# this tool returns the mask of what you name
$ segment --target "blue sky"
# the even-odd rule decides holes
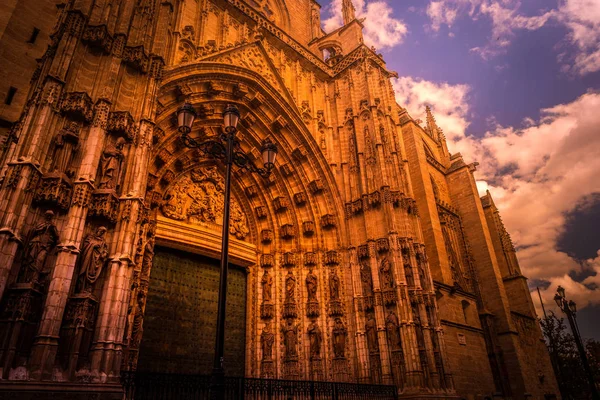
[[[390,70],[398,72],[400,78],[394,82],[398,102],[416,118],[423,118],[425,105],[430,105],[449,140],[449,149],[481,164],[476,176],[481,191],[490,190],[516,246],[524,274],[530,278],[530,286],[540,285],[546,306],[552,307],[555,289],[560,283],[580,306],[579,319],[583,336],[600,338],[600,196],[600,28],[600,0],[353,0],[359,17],[365,17],[365,41],[382,52]],[[322,22],[327,32],[341,23],[340,7],[342,0],[322,1]],[[533,302],[539,305],[537,292]]]

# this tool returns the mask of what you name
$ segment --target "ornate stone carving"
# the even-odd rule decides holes
[[[119,137],[114,144],[109,143],[106,147],[103,153],[100,165],[100,171],[97,189],[104,189],[117,190],[120,185],[121,171],[124,159],[123,148],[125,144],[125,139]]]
[[[76,293],[91,293],[102,271],[108,256],[108,248],[104,236],[107,230],[105,227],[99,227],[94,234],[90,234],[85,239],[82,246],[79,261],[78,275],[76,289]]]
[[[316,179],[318,180],[311,181],[308,186],[312,194],[318,194],[323,192],[324,188],[324,186],[321,180],[320,179]]]
[[[332,332],[332,337],[333,349],[334,357],[340,359],[345,358],[346,346],[346,342],[348,333],[347,329],[341,319],[336,317]]]
[[[317,254],[313,252],[306,252],[304,255],[304,265],[307,266],[313,266],[317,264]]]
[[[330,214],[326,214],[321,217],[321,227],[325,229],[330,229],[335,227],[336,225],[336,221],[334,216]]]
[[[390,349],[393,351],[401,349],[402,344],[401,343],[401,338],[400,336],[398,319],[394,311],[390,310],[386,319],[386,328],[388,340],[390,345]]]
[[[369,248],[367,244],[358,246],[357,253],[359,259],[363,259],[368,258],[370,257]]]
[[[382,285],[382,290],[392,290],[395,286],[394,281],[391,264],[387,257],[384,257],[381,262],[379,270],[380,270],[380,278]]]
[[[22,263],[17,282],[29,283],[30,282],[35,284],[44,278],[39,275],[47,275],[48,272],[44,270],[45,265],[48,254],[55,248],[59,240],[59,236],[58,231],[54,222],[54,213],[51,211],[46,211],[43,222],[37,225],[31,232],[23,253]]]
[[[338,252],[334,250],[331,250],[324,253],[323,262],[326,265],[339,265],[341,260],[341,256],[340,256],[339,252]]]
[[[218,225],[222,224],[224,197],[224,179],[217,171],[216,167],[194,170],[183,176],[173,184],[167,192],[161,211],[166,217],[199,225]],[[237,201],[233,198],[230,203],[230,225],[229,230],[230,234],[241,240],[245,239],[249,233],[246,217]]]
[[[115,223],[118,217],[119,207],[119,200],[116,194],[113,190],[97,190],[92,195],[92,200],[89,209],[89,215],[103,218],[112,223]]]
[[[57,207],[63,210],[67,210],[70,206],[72,193],[72,185],[65,175],[61,173],[54,173],[43,176],[36,192],[34,199],[37,203]]]
[[[308,317],[318,317],[319,313],[319,306],[317,297],[318,285],[318,280],[317,276],[313,272],[311,268],[305,280],[307,291],[307,307],[306,312]]]
[[[293,274],[291,269],[289,269],[285,279],[285,295],[283,315],[284,318],[293,318],[297,317],[297,313],[295,299],[296,278]]]
[[[293,173],[293,168],[291,164],[289,163],[283,164],[280,168],[281,173],[286,177],[288,177],[292,175]]]
[[[138,46],[126,46],[123,48],[122,59],[124,63],[144,74],[148,72],[150,60],[149,56],[146,53],[143,45]]]
[[[381,253],[381,252],[385,252],[389,251],[389,242],[388,238],[379,238],[381,239],[377,239],[376,246],[377,244],[377,251]]]
[[[267,208],[264,206],[259,206],[255,208],[256,217],[259,219],[264,219],[267,217],[268,213]]]
[[[272,230],[270,229],[263,229],[261,232],[261,242],[265,244],[271,243],[274,239],[274,234]]]
[[[54,152],[51,165],[50,170],[56,173],[63,173],[72,178],[74,172],[69,170],[74,154],[78,150],[78,146],[80,127],[79,123],[72,121],[67,123],[63,129],[57,134],[54,140]]]
[[[300,161],[306,161],[308,158],[308,152],[304,146],[300,145],[295,149],[292,152],[293,157],[297,160]]]
[[[291,252],[284,252],[282,255],[281,261],[281,265],[285,267],[295,267],[297,263],[296,256],[297,255]]]
[[[137,131],[135,121],[129,112],[125,111],[118,112],[110,112],[108,117],[107,126],[107,131],[108,131],[114,134],[121,135],[127,138],[127,140],[132,141],[135,139]]]
[[[294,201],[297,206],[301,206],[307,203],[307,197],[305,193],[303,192],[299,192],[294,194]]]
[[[315,232],[315,225],[313,221],[304,221],[302,224],[303,234],[306,236],[310,236],[314,234]]]
[[[62,112],[74,120],[82,120],[88,123],[92,121],[94,113],[93,109],[94,105],[92,100],[88,94],[84,92],[68,92],[63,96],[60,107]]]
[[[290,203],[287,197],[282,196],[278,196],[280,197],[275,198],[273,202],[275,210],[275,211],[280,212],[285,211],[290,207]]]
[[[309,325],[307,331],[308,331],[310,347],[310,361],[321,360],[321,352],[322,334],[318,324],[313,320]]]
[[[260,264],[262,268],[270,268],[274,266],[275,262],[275,260],[272,254],[262,254],[260,260]]]
[[[109,34],[107,26],[105,25],[97,25],[95,26],[89,25],[84,29],[82,37],[82,41],[92,47],[97,48],[101,50],[106,54],[110,54],[112,50],[113,42],[113,37]]]
[[[271,302],[272,300],[272,293],[273,279],[269,274],[269,270],[265,268],[261,282],[263,294],[263,302]]]
[[[290,224],[285,224],[280,227],[280,237],[283,239],[289,239],[294,238],[296,234],[294,225]]]
[[[330,298],[332,301],[336,301],[340,299],[340,291],[341,285],[340,280],[335,270],[332,270],[329,277],[329,282]]]

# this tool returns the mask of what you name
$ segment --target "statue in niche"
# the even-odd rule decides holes
[[[30,237],[26,247],[25,246],[22,267],[17,282],[38,282],[40,278],[40,274],[44,272],[44,267],[48,254],[57,246],[59,239],[58,231],[53,221],[54,217],[54,213],[48,209],[44,215],[44,221],[35,227],[30,234]]]
[[[262,361],[272,361],[272,352],[273,346],[275,339],[274,334],[271,332],[270,323],[267,322],[261,334]]]
[[[329,278],[330,297],[332,301],[334,301],[339,300],[340,296],[340,280],[335,271],[336,270],[333,270]]]
[[[58,133],[54,139],[54,143],[55,149],[51,167],[50,169],[55,172],[64,173],[71,177],[73,171],[69,171],[68,169],[70,165],[74,154],[78,149],[78,134],[80,128],[78,122],[70,122]]]
[[[363,296],[373,296],[373,283],[372,278],[371,269],[367,261],[360,261],[360,273],[363,291]]]
[[[121,169],[124,157],[123,150],[125,143],[125,138],[120,137],[116,140],[115,144],[109,143],[105,149],[102,156],[101,161],[100,177],[98,185],[98,189],[111,189],[115,190],[118,188]]]
[[[263,291],[263,302],[268,303],[272,301],[272,291],[273,279],[269,274],[267,269],[265,269],[261,282]]]
[[[317,8],[313,8],[311,14],[311,21],[312,35],[313,39],[316,38],[320,37],[322,35],[322,31],[320,19],[320,12]]]
[[[288,274],[286,277],[286,303],[293,303],[294,301],[294,295],[296,283],[296,279],[293,274],[291,270],[288,270]]]
[[[365,326],[367,341],[368,348],[370,353],[375,353],[379,352],[378,340],[377,335],[377,324],[375,318],[373,314],[369,314],[368,319]]]
[[[318,279],[316,275],[313,272],[311,268],[306,278],[306,284],[308,296],[308,302],[317,302]]]
[[[150,272],[152,265],[154,253],[154,237],[152,234],[148,239],[145,248],[142,260],[142,276],[148,277]]]
[[[139,348],[142,339],[143,331],[143,320],[144,314],[143,309],[145,297],[144,293],[140,292],[138,294],[136,308],[134,317],[132,325],[131,342],[132,348]]]
[[[346,343],[347,333],[347,329],[340,318],[336,318],[333,329],[333,349],[335,358],[344,358],[345,356]]]
[[[398,319],[395,313],[391,309],[386,318],[386,328],[391,348],[392,351],[401,349],[401,340],[400,336]]]
[[[77,293],[91,293],[93,288],[101,273],[108,256],[108,247],[104,238],[107,229],[102,226],[97,229],[95,233],[87,236],[84,241],[81,252],[79,266],[79,274],[77,284]]]
[[[382,261],[380,265],[380,269],[382,285],[382,290],[388,290],[394,288],[394,283],[392,273],[391,264],[386,256]]]
[[[288,319],[285,325],[283,325],[282,330],[284,338],[284,344],[286,353],[285,356],[285,361],[297,360],[298,356],[297,350],[298,336],[298,325],[294,324],[292,319]]]
[[[310,360],[319,360],[320,358],[321,350],[322,334],[320,329],[318,325],[315,321],[312,321],[308,327],[308,331],[310,344]]]

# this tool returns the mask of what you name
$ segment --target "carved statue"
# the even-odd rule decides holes
[[[405,274],[407,283],[409,286],[414,286],[415,282],[414,283],[414,278],[412,268],[410,264],[405,264],[404,266],[405,270]]]
[[[122,164],[124,158],[123,149],[125,142],[125,138],[119,137],[114,145],[112,144],[108,144],[103,153],[101,161],[100,180],[99,178],[98,189],[117,189],[119,182]]]
[[[320,12],[317,8],[313,8],[311,14],[311,19],[312,39],[317,38],[321,36],[322,35],[322,31],[320,19]]]
[[[53,222],[54,214],[52,211],[46,211],[43,222],[36,226],[32,231],[28,242],[24,252],[23,261],[18,282],[38,282],[39,274],[43,272],[48,253],[54,249],[59,241],[59,237],[57,229]]]
[[[401,349],[401,340],[400,336],[398,319],[395,313],[390,310],[386,319],[386,328],[391,348],[392,351]]]
[[[273,279],[269,274],[267,269],[265,269],[261,282],[263,291],[263,300],[266,304],[267,303],[272,301],[272,291]]]
[[[273,333],[271,331],[270,327],[270,323],[266,323],[261,334],[262,361],[272,361],[272,350],[275,338]]]
[[[345,356],[346,343],[347,333],[347,329],[340,318],[336,318],[335,323],[333,329],[333,349],[335,358],[344,358]]]
[[[382,290],[391,289],[394,287],[394,283],[392,273],[391,264],[386,256],[382,261],[380,265],[380,269],[382,285]]]
[[[54,139],[55,150],[52,162],[51,170],[67,174],[70,176],[71,174],[68,170],[74,154],[78,149],[78,136],[79,126],[77,122],[70,122],[67,126],[58,133]]]
[[[288,270],[288,274],[286,277],[286,303],[293,303],[294,301],[294,295],[296,283],[296,279],[293,274],[291,270]]]
[[[297,348],[298,336],[298,328],[296,324],[294,324],[292,319],[288,319],[285,325],[283,325],[282,330],[284,337],[284,344],[286,352],[285,357],[286,360],[296,360],[298,357]]]
[[[312,321],[308,327],[308,331],[310,342],[310,360],[316,360],[320,359],[321,347],[322,335],[319,327],[316,322]]]
[[[306,282],[308,297],[308,302],[316,302],[317,300],[318,279],[311,269],[308,274],[306,278]]]
[[[329,278],[329,282],[330,294],[331,300],[339,300],[340,296],[340,280],[335,271],[332,271]]]
[[[360,273],[363,291],[363,296],[373,296],[373,285],[372,278],[371,269],[367,261],[361,261],[360,266]]]
[[[79,273],[77,285],[78,292],[85,292],[90,293],[94,285],[101,273],[108,256],[108,247],[104,238],[107,229],[104,227],[99,227],[94,234],[91,234],[86,237],[83,244],[79,261]]]
[[[375,353],[379,352],[378,340],[377,335],[377,324],[374,315],[370,314],[365,326],[367,341],[368,348],[370,353]]]
[[[136,307],[135,314],[132,325],[131,342],[131,348],[139,348],[142,339],[143,331],[143,322],[144,314],[143,310],[144,298],[144,294],[139,292]]]

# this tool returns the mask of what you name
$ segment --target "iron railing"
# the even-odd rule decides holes
[[[285,380],[226,377],[225,381],[226,393],[224,397],[228,400],[371,400],[398,400],[396,386],[347,383]],[[206,400],[210,399],[210,389],[211,377],[206,375],[194,375],[128,372],[123,372],[122,381],[127,400]]]

